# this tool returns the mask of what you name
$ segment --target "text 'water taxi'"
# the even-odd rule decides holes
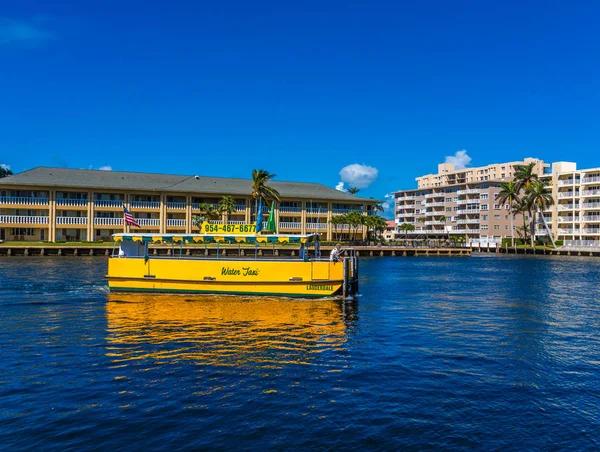
[[[217,234],[194,234],[184,235],[123,233],[112,235],[118,247],[109,259],[107,278],[111,292],[135,292],[264,295],[311,298],[337,296],[345,297],[356,294],[358,289],[358,260],[353,250],[346,250],[347,257],[330,259],[321,255],[318,234],[303,235]],[[184,254],[183,245],[187,244],[216,244],[216,248],[211,249],[216,255],[194,256]],[[297,244],[299,248],[289,257],[276,256],[275,244],[282,246]],[[149,252],[149,246],[171,244],[171,252],[165,256]],[[265,256],[269,252],[268,243],[273,245],[272,255]],[[226,249],[219,248],[225,244],[231,245]]]

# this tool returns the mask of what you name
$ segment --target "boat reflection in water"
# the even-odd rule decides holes
[[[346,341],[347,327],[356,317],[356,305],[337,300],[289,300],[277,298],[244,298],[232,296],[202,296],[194,297],[173,295],[126,294],[110,294],[106,307],[108,326],[109,355],[114,361],[137,360],[150,360],[162,362],[193,360],[203,365],[279,367],[290,364],[309,364],[320,354],[340,349]]]

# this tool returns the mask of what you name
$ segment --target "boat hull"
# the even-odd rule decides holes
[[[186,258],[110,258],[107,277],[110,291],[115,292],[184,293],[199,294],[269,295],[291,297],[313,298],[333,296],[341,292],[344,278],[344,267],[342,262],[286,260],[280,259],[262,260]]]

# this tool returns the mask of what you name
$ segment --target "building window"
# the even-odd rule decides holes
[[[481,194],[480,197],[480,199],[487,200],[489,196],[486,192],[485,194]]]
[[[450,207],[446,207],[445,210],[447,212],[451,212],[452,210],[452,208]]]
[[[497,199],[499,195],[499,193],[494,193],[494,199]]]
[[[481,215],[481,219],[485,221],[486,220],[488,220],[488,215]]]
[[[452,198],[447,198],[446,197],[445,202],[449,203],[447,202],[452,202]]]
[[[494,208],[495,210],[499,210],[501,208],[499,204],[494,204]]]
[[[498,225],[494,225],[494,229],[497,230],[501,229],[500,228],[500,226]]]
[[[481,204],[481,210],[488,210],[488,204]]]
[[[481,229],[484,230],[488,230],[488,226],[487,224],[483,224],[482,226],[481,224]]]
[[[500,219],[500,215],[496,214],[498,215],[494,215],[495,220],[496,219]]]

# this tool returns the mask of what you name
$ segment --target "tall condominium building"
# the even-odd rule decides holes
[[[575,162],[557,162],[552,164],[551,180],[552,192],[555,203],[552,208],[546,211],[545,216],[551,220],[553,234],[555,239],[563,240],[565,245],[580,246],[600,246],[600,168],[595,168],[578,170]]]
[[[233,212],[223,214],[212,223],[242,224],[254,222],[255,203],[251,196],[252,180],[242,179],[108,171],[100,171],[39,167],[0,179],[0,240],[48,241],[111,240],[111,234],[126,231],[123,215],[125,206],[131,211],[141,228],[135,231],[160,233],[187,234],[198,231],[193,224],[193,216],[200,213],[201,204],[212,204],[216,209],[221,198],[226,195],[234,198],[235,208]],[[281,202],[275,204],[275,216],[279,232],[292,234],[320,233],[330,241],[333,237],[331,218],[355,211],[367,215],[375,213],[375,200],[362,198],[321,185],[312,183],[271,181],[269,185],[280,192]],[[341,238],[350,234],[351,225],[336,225],[335,236]],[[263,218],[265,222],[271,206],[263,206]],[[358,235],[367,231],[359,229]]]
[[[463,236],[469,241],[499,240],[511,236],[510,225],[511,207],[507,204],[499,204],[498,199],[500,188],[500,182],[513,180],[517,166],[533,163],[535,174],[543,175],[550,166],[539,159],[527,158],[522,161],[502,163],[475,168],[456,169],[454,165],[446,163],[438,165],[438,173],[416,177],[417,189],[395,191],[395,218],[398,225],[406,223],[414,226],[415,230],[399,232],[400,236],[408,235],[414,237],[442,238],[446,236]],[[522,222],[522,218],[516,214],[513,221],[513,228],[518,227]]]

